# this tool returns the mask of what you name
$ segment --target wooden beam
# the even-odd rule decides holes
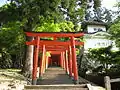
[[[46,49],[46,51],[65,51],[67,49]]]
[[[55,45],[67,46],[71,44],[71,42],[69,41],[64,42],[58,41],[40,41],[39,45],[41,46],[42,45],[52,46],[50,45],[55,46],[53,45],[57,46]],[[37,45],[37,44],[36,40],[32,40],[34,41],[28,41],[27,40],[26,45]],[[75,41],[75,45],[77,46],[80,45],[84,45],[84,42],[81,42]]]
[[[116,82],[120,82],[120,78],[115,78],[117,79],[111,79],[110,81],[111,83]]]
[[[56,48],[53,47],[49,48],[51,47],[46,47],[47,52],[48,51],[52,50],[50,51],[55,51],[59,50],[57,51],[62,50],[68,50],[68,48],[64,47],[65,48],[54,47]],[[42,48],[43,47],[40,47],[40,51]],[[76,50],[77,50],[77,49],[76,48]]]
[[[55,33],[57,32],[50,33],[40,32],[42,33],[38,32],[40,33],[34,32],[26,32],[24,33],[28,36],[30,36],[37,37],[35,36],[44,37],[72,37],[70,36],[76,37],[80,37],[84,35],[84,33],[78,33],[80,32],[74,33],[76,32],[64,33]]]
[[[61,54],[62,51],[50,51],[51,54]]]

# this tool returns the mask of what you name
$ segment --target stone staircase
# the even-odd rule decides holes
[[[63,68],[57,67],[50,67],[50,69],[49,67],[43,75],[41,79],[39,79],[38,78],[37,85],[28,85],[24,86],[24,90],[88,90],[87,85],[85,84],[76,84],[78,85],[73,84],[73,80],[66,74],[65,70],[61,69]]]
[[[41,79],[38,79],[37,84],[40,85],[50,85],[63,84],[73,84],[73,80],[66,74],[65,70],[61,69],[63,68],[57,67],[50,67],[50,69],[49,67],[43,75]]]
[[[24,87],[24,90],[88,90],[87,86],[85,84],[81,85],[73,85],[65,84],[67,85],[63,84],[65,85],[28,85]]]

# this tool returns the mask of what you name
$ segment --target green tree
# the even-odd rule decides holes
[[[120,48],[120,28],[119,30],[120,26],[120,8],[119,10],[120,6],[120,2],[119,1],[116,5],[116,7],[119,9],[115,12],[115,16],[117,16],[112,23],[108,31],[109,31],[109,33],[113,36],[111,37],[114,41],[115,40],[117,46]]]
[[[106,7],[101,7],[101,0],[93,0],[94,4],[89,4],[92,6],[89,6],[89,8],[87,10],[85,18],[87,20],[93,20],[102,21],[109,24],[110,22],[111,24],[112,20],[113,12],[112,11],[105,8]]]
[[[120,20],[116,21],[118,22],[112,24],[109,29],[109,33],[113,36],[111,37],[114,41],[115,40],[117,46],[120,47],[120,28],[119,30],[120,26]]]
[[[10,3],[0,8],[0,21],[4,24],[8,22],[15,21],[19,21],[21,24],[19,28],[24,31],[35,31],[36,28],[41,27],[46,25],[46,27],[51,28],[55,30],[59,26],[55,23],[60,23],[65,20],[71,21],[75,24],[72,25],[72,23],[71,22],[67,22],[67,26],[64,22],[65,30],[66,31],[72,31],[70,30],[75,29],[78,30],[78,26],[74,26],[75,25],[79,22],[83,20],[84,18],[87,6],[87,0],[9,0],[10,2]],[[23,73],[31,73],[31,68],[32,62],[31,64],[33,52],[33,48],[30,44],[30,46],[26,46],[26,60],[25,58],[23,65]],[[32,37],[26,37],[26,40],[29,41],[33,39]],[[50,26],[48,26],[48,23],[51,22]],[[72,29],[67,28],[70,27],[72,28]],[[53,22],[50,21],[53,20]],[[63,28],[62,25],[61,28]],[[47,30],[47,28],[46,29],[43,30]]]
[[[120,2],[116,2],[118,3],[115,5],[118,9],[116,12],[116,13],[119,18],[120,12]]]
[[[20,30],[20,22],[10,22],[4,25],[0,28],[0,42],[1,40],[0,45],[0,53],[3,53],[1,59],[2,60],[6,61],[7,59],[7,61],[12,63],[8,64],[10,63],[6,63],[6,65],[4,68],[6,67],[7,68],[6,66],[9,66],[13,67],[13,63],[15,65],[14,63],[19,61],[19,63],[22,59],[23,55],[22,52],[23,54],[24,40],[24,35],[22,30]],[[16,64],[20,67],[20,65],[21,64],[17,63]],[[17,59],[13,61],[13,58]],[[19,54],[19,58],[18,56]],[[1,62],[2,64],[2,61]]]
[[[92,62],[97,63],[95,67],[92,66],[90,67],[93,67],[93,73],[94,71],[98,73],[98,72],[102,72],[103,71],[107,73],[107,72],[110,68],[111,67],[117,65],[119,65],[120,61],[120,57],[119,53],[120,53],[119,51],[114,52],[111,50],[112,46],[108,46],[110,47],[95,49],[91,49],[87,55],[88,59],[92,60]]]
[[[21,29],[23,29],[25,31],[34,31],[38,24],[43,22],[42,21],[41,19],[40,21],[41,17],[43,17],[47,19],[45,20],[55,19],[57,22],[58,17],[60,17],[61,16],[59,11],[58,8],[59,3],[60,5],[60,0],[59,1],[53,0],[54,1],[48,0],[50,1],[46,0],[45,1],[41,0],[43,1],[37,0],[11,0],[10,5],[11,6],[15,5],[14,6],[14,7],[6,9],[4,12],[7,12],[8,10],[9,9],[13,11],[17,10],[15,11],[17,11],[17,15],[15,16],[19,16],[17,20],[19,20],[22,24]],[[26,46],[26,58],[23,63],[23,73],[25,73],[30,74],[32,69],[31,67],[32,63],[31,64],[32,58],[31,56],[33,55],[33,47],[31,46]],[[26,37],[26,40],[29,41],[33,39],[32,37]],[[9,13],[10,12],[6,13],[9,14]],[[13,16],[12,13],[11,16]],[[15,17],[14,21],[16,19]],[[61,17],[59,20],[61,19],[62,21]]]

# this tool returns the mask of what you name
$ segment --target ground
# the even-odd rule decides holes
[[[22,90],[24,89],[24,85],[27,85],[27,81],[25,77],[24,76],[20,74],[20,70],[16,69],[0,69],[0,90]],[[41,80],[39,84],[43,85],[47,84],[48,85],[52,84],[53,86],[53,84],[56,85],[63,84],[63,85],[65,84],[72,85],[73,83],[71,79],[70,80],[68,75],[66,75],[65,71],[62,70],[64,69],[54,68],[48,68],[48,69],[44,75],[43,74],[42,82]],[[93,90],[105,90],[100,88],[102,87],[91,86],[90,84],[88,85],[90,89],[91,87],[92,89]],[[80,78],[79,77],[80,81],[79,83],[84,83],[82,82],[87,83],[89,82],[85,80],[86,79]],[[95,89],[93,89],[94,87]]]
[[[24,85],[27,85],[27,81],[26,81],[25,77],[20,74],[20,70],[16,69],[0,69],[0,90],[20,90],[24,89]]]

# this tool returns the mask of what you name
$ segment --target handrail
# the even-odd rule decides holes
[[[112,79],[111,80],[109,76],[105,76],[104,78],[105,86],[106,90],[111,90],[111,83],[116,82],[120,82],[120,78]]]

